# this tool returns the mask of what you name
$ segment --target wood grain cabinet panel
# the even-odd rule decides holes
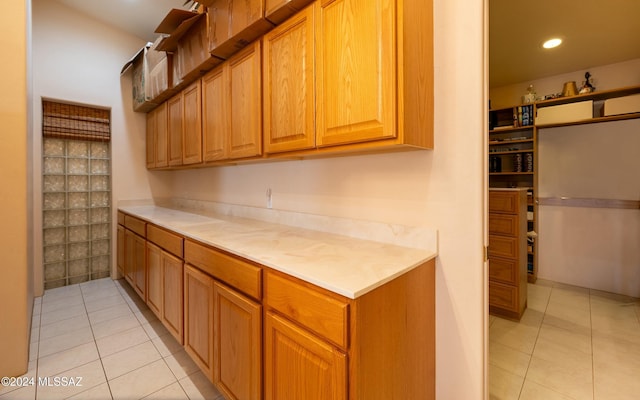
[[[146,303],[155,315],[160,319],[162,315],[162,300],[163,296],[162,277],[162,250],[157,246],[147,241],[147,292],[147,299]]]
[[[214,382],[228,399],[236,399],[257,400],[261,399],[262,385],[262,309],[261,305],[229,288],[216,282],[214,288]]]
[[[273,273],[266,273],[266,291],[265,300],[267,305],[296,321],[342,348],[347,348],[347,329],[349,305],[345,302],[333,298]]]
[[[167,124],[168,146],[168,166],[178,166],[182,165],[182,160],[183,152],[182,147],[184,126],[183,105],[183,100],[182,93],[179,93],[167,101]]]
[[[167,122],[168,124],[167,115],[167,103],[165,102],[161,104],[153,111],[155,119],[155,168],[162,168],[168,166],[168,137]]]
[[[206,274],[187,264],[184,268],[184,344],[185,350],[206,375],[209,380],[213,381],[213,324],[214,318],[213,314],[214,306],[213,279]]]
[[[156,167],[156,162],[155,158],[156,154],[156,121],[155,110],[150,112],[146,116],[146,165],[147,169],[152,169]]]
[[[136,235],[131,231],[125,228],[125,233],[124,268],[124,274],[125,280],[129,283],[132,288],[135,286],[135,265],[134,261],[135,249],[135,239]]]
[[[193,84],[183,90],[183,104],[184,110],[183,141],[182,150],[183,148],[182,161],[183,165],[197,164],[202,162],[202,122],[201,117],[202,113],[201,108],[201,87],[200,80],[196,80]]]
[[[190,240],[185,240],[185,261],[199,268],[219,280],[256,299],[261,299],[262,295],[262,269],[239,258],[230,256],[212,248],[197,243]]]
[[[505,317],[520,319],[526,307],[527,297],[527,258],[526,253],[527,231],[526,211],[527,195],[525,189],[517,190],[495,190],[489,190],[489,245],[488,249],[489,261],[489,303],[491,312]]]
[[[154,243],[163,249],[181,258],[183,257],[183,238],[180,236],[151,224],[147,224],[147,234],[146,236],[148,240]]]
[[[165,101],[155,109],[147,114],[147,139],[146,146],[147,168],[150,169],[168,167],[168,161],[167,110],[167,104]]]
[[[172,335],[180,344],[184,343],[183,333],[184,331],[184,322],[183,315],[184,301],[183,294],[184,288],[183,283],[184,265],[181,259],[163,251],[161,260],[163,296],[162,299],[162,315],[160,318],[165,326]]]
[[[229,80],[228,75],[229,70],[226,65],[214,69],[202,78],[203,136],[203,157],[205,162],[217,161],[227,159],[229,154],[228,143],[230,134],[229,115],[229,107],[230,89],[228,84]]]
[[[396,137],[396,124],[397,95],[396,88],[396,50],[396,2],[391,0],[336,0],[332,1],[317,1],[316,52],[317,128],[317,143],[318,147],[375,140]]]
[[[259,40],[244,49],[228,61],[231,97],[230,102],[230,151],[229,155],[231,159],[244,158],[262,155],[262,86],[261,41]]]
[[[134,288],[142,300],[146,302],[147,300],[147,276],[146,253],[146,240],[138,235],[134,235],[133,242],[134,250],[133,259],[134,267],[133,265],[134,273]]]
[[[347,356],[343,353],[319,338],[275,314],[268,312],[265,318],[265,363],[266,367],[265,376],[265,400],[347,400]]]
[[[264,58],[263,68],[264,94],[263,98],[264,112],[264,144],[266,153],[272,153],[315,148],[315,123],[314,119],[315,109],[314,74],[314,7],[309,7],[264,36]]]
[[[119,224],[117,227],[117,264],[118,274],[119,274],[118,278],[124,277],[125,273],[124,264],[125,266],[125,228]]]

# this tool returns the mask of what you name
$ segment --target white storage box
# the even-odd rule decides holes
[[[574,122],[593,118],[593,100],[579,102],[545,107],[537,108],[537,114],[535,118],[535,124],[540,125],[564,123]]]
[[[640,94],[631,95],[622,97],[608,99],[604,101],[604,116],[608,116],[640,112]]]

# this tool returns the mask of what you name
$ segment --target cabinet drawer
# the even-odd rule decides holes
[[[147,239],[162,248],[176,256],[183,259],[183,238],[177,235],[160,228],[150,224],[147,227]]]
[[[265,303],[269,306],[343,348],[347,347],[348,304],[282,277],[272,273],[266,273]]]
[[[518,209],[518,198],[519,192],[495,191],[490,191],[489,196],[489,212],[513,213],[517,213]]]
[[[489,234],[499,234],[512,236],[516,236],[518,232],[518,215],[498,214],[493,214],[493,213],[489,215]]]
[[[518,312],[517,303],[518,297],[517,288],[515,287],[495,282],[489,282],[489,302],[490,306],[498,307],[506,310]]]
[[[511,259],[491,258],[489,260],[489,279],[495,281],[499,281],[504,283],[516,285],[517,283],[517,264],[516,260]]]
[[[509,237],[494,235],[489,234],[489,245],[488,252],[489,256],[495,256],[509,258],[518,258],[518,238],[514,237]]]
[[[119,211],[117,213],[117,223],[120,225],[124,225],[125,223],[125,214]]]
[[[185,240],[184,253],[185,261],[199,268],[213,277],[257,299],[261,299],[262,294],[261,277],[261,268],[236,258],[189,240]]]
[[[137,218],[127,215],[125,215],[124,221],[125,227],[139,235],[146,238],[146,222]]]

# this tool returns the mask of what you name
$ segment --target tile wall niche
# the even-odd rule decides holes
[[[109,142],[99,142],[43,138],[43,236],[44,288],[49,289],[106,277],[110,274],[111,231],[110,227],[111,203],[110,150]]]

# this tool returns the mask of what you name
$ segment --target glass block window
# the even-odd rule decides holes
[[[45,289],[58,287],[110,276],[111,254],[111,179],[110,140],[104,135],[105,129],[101,128],[100,139],[96,140],[81,130],[68,130],[68,135],[63,128],[70,125],[66,122],[60,122],[55,136],[49,136],[45,133],[43,140],[43,248]],[[71,133],[81,132],[80,140],[73,139]],[[47,120],[47,110],[44,106],[44,119]],[[90,114],[91,118],[96,119],[95,114]],[[86,122],[80,122],[86,127]]]

